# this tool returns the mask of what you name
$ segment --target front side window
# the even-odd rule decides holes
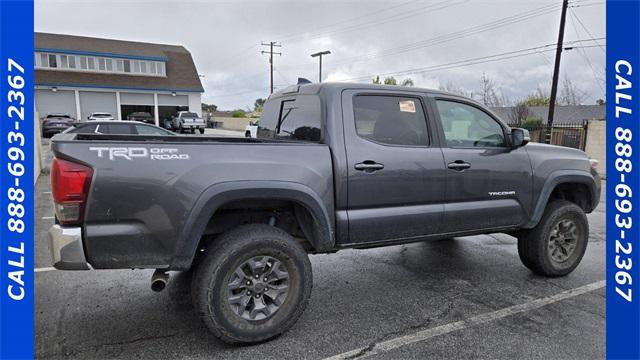
[[[437,100],[437,107],[448,147],[505,147],[505,140],[503,128],[496,120],[483,111],[473,106],[453,101]]]
[[[300,95],[293,98],[282,100],[273,100],[266,103],[259,121],[258,134],[258,138],[294,140],[317,142],[321,140],[321,112],[320,99],[314,95]]]
[[[397,96],[363,95],[356,95],[353,100],[355,125],[357,134],[365,139],[382,144],[412,146],[425,146],[429,145],[426,118],[420,100],[416,98]]]

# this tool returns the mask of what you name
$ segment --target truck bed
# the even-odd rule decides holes
[[[202,212],[208,197],[231,189],[241,183],[239,195],[266,196],[274,183],[286,183],[306,191],[320,201],[326,209],[334,209],[332,163],[328,146],[321,144],[241,138],[197,137],[177,136],[156,137],[133,135],[63,134],[53,139],[51,145],[54,156],[87,165],[94,170],[82,228],[84,246],[88,262],[96,268],[181,268],[179,256],[189,256],[181,250],[194,227],[198,225],[194,216]]]

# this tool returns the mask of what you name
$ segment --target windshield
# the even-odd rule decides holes
[[[54,118],[59,118],[70,119],[72,118],[68,115],[64,114],[50,114],[45,118],[49,119]]]
[[[112,117],[112,115],[108,113],[95,113],[91,115],[94,117],[99,118],[103,118]]]

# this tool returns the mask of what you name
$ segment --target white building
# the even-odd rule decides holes
[[[201,114],[201,95],[204,90],[191,55],[184,47],[180,46],[145,43],[44,33],[35,33],[35,107],[41,118],[50,113],[65,113],[83,121],[93,112],[108,112],[118,119],[126,119],[129,114],[142,111],[151,113],[155,117],[156,125],[183,109]]]

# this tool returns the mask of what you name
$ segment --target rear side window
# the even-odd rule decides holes
[[[107,127],[108,131],[108,134],[122,134],[126,135],[130,134],[134,134],[134,133],[130,124],[110,124],[108,125],[103,125],[101,126],[101,130],[105,130],[104,127]]]
[[[311,95],[300,95],[292,98],[273,100],[266,103],[259,122],[258,133],[258,138],[294,140],[316,142],[321,141],[321,111],[320,100],[317,96]]]
[[[84,134],[90,134],[95,132],[97,124],[89,124],[87,125],[85,125],[77,127],[75,130],[71,131],[71,132],[75,133]]]
[[[355,125],[357,134],[366,139],[382,144],[412,146],[429,146],[426,118],[420,100],[416,98],[396,96],[364,95],[356,95],[353,100]]]

